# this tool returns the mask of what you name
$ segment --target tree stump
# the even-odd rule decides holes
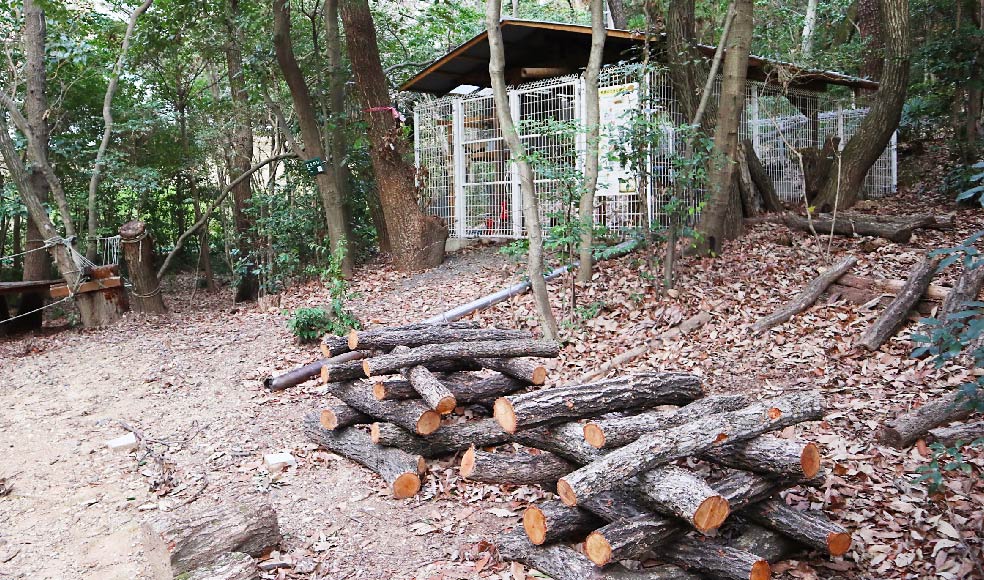
[[[167,310],[161,294],[161,285],[155,270],[155,261],[154,240],[145,223],[138,220],[134,220],[122,225],[119,229],[124,258],[126,262],[133,287],[131,293],[135,300],[135,309],[139,312],[154,314],[165,314]]]

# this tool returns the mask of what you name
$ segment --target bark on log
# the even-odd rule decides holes
[[[269,376],[264,379],[264,387],[271,391],[279,391],[300,384],[318,376],[321,373],[323,365],[327,362],[332,364],[364,358],[370,354],[364,351],[356,351],[343,354],[329,359],[325,359],[314,362],[277,376]]]
[[[749,218],[758,215],[758,202],[759,196],[747,164],[747,157],[742,149],[743,145],[740,142],[737,147],[737,161],[735,179],[738,186],[741,202],[743,216]]]
[[[349,348],[347,336],[326,335],[322,340],[320,344],[320,349],[324,356],[328,358],[349,352],[353,350]]]
[[[539,386],[544,384],[547,376],[547,371],[546,367],[530,359],[520,358],[482,358],[475,361],[484,368],[495,371],[518,380],[522,381],[527,384]]]
[[[721,526],[730,513],[729,503],[700,477],[689,470],[676,466],[666,465],[640,475],[638,479],[640,489],[649,496],[658,511],[680,518],[702,533],[707,533]]]
[[[259,572],[255,560],[248,555],[240,552],[221,555],[213,564],[207,566],[194,569],[186,575],[181,576],[182,580],[259,580]]]
[[[367,434],[354,428],[348,428],[337,431],[329,431],[321,427],[316,416],[311,415],[305,418],[304,427],[307,434],[312,440],[331,452],[341,455],[364,466],[379,475],[389,484],[395,499],[402,499],[412,497],[419,491],[421,483],[419,474],[426,467],[423,458],[408,453],[399,449],[375,446]]]
[[[592,562],[599,566],[604,566],[614,561],[641,559],[654,548],[680,535],[685,530],[680,523],[668,517],[657,515],[643,515],[628,519],[617,520],[592,532],[585,541],[585,553]]]
[[[767,212],[772,213],[786,211],[776,192],[774,184],[771,178],[766,171],[755,151],[751,140],[743,140],[742,145],[745,155],[746,163],[753,182],[762,198],[763,209]]]
[[[752,504],[764,501],[782,490],[797,484],[820,485],[824,478],[816,477],[809,480],[788,480],[776,479],[760,474],[736,470],[711,485],[721,496],[727,499],[732,510],[736,513]]]
[[[440,414],[426,406],[418,400],[394,401],[378,401],[372,396],[368,384],[364,381],[351,381],[342,383],[331,383],[328,388],[337,397],[350,406],[366,414],[398,425],[409,431],[418,435],[429,435],[439,429],[441,424]]]
[[[503,559],[520,562],[545,574],[556,580],[699,580],[699,576],[691,574],[675,566],[663,565],[631,572],[619,566],[613,566],[603,570],[598,568],[582,554],[563,544],[557,544],[546,546],[535,546],[519,531],[498,536],[496,543],[500,555]]]
[[[700,379],[694,375],[683,373],[642,373],[599,381],[595,383],[546,389],[526,394],[500,398],[495,402],[494,415],[504,430],[512,434],[520,429],[608,412],[664,404],[683,404],[701,396]]]
[[[523,528],[531,543],[538,545],[548,544],[574,537],[585,535],[603,525],[603,520],[589,511],[574,507],[565,506],[562,502],[554,500],[547,500],[528,506],[523,515]]]
[[[940,320],[945,322],[952,314],[968,309],[966,303],[976,301],[984,285],[984,265],[971,269],[965,268],[952,289],[943,302],[939,315]]]
[[[486,483],[518,485],[540,485],[552,487],[561,476],[573,470],[575,465],[551,453],[543,451],[536,454],[520,451],[512,453],[492,453],[481,451],[471,447],[466,451],[461,460],[460,473],[463,478]]]
[[[890,294],[895,295],[904,288],[907,282],[906,280],[888,279],[881,279],[845,274],[837,282],[845,286],[871,291],[874,294]],[[922,296],[924,300],[944,301],[950,292],[949,288],[936,285],[930,284]]]
[[[372,417],[361,412],[340,401],[331,403],[320,411],[320,422],[321,426],[329,430],[335,430],[358,424],[367,424],[375,421]]]
[[[608,449],[620,447],[633,441],[645,433],[675,427],[695,419],[716,413],[736,410],[748,405],[749,401],[744,395],[716,395],[701,398],[675,410],[660,410],[648,411],[635,415],[590,421],[583,426],[584,440],[597,449]]]
[[[821,511],[802,511],[791,508],[781,501],[773,499],[752,505],[743,510],[742,514],[761,524],[797,540],[815,549],[825,551],[834,557],[841,556],[849,550],[852,542],[850,533],[842,527],[830,521]]]
[[[420,394],[423,401],[431,408],[441,414],[447,414],[454,410],[458,403],[455,396],[446,385],[442,382],[430,371],[426,367],[418,365],[404,370],[402,374],[408,380],[415,391]],[[395,352],[400,349],[394,349]]]
[[[409,329],[398,328],[392,329],[383,329],[365,332],[351,331],[346,339],[349,349],[371,349],[389,351],[398,346],[404,346],[412,348],[430,344],[442,344],[468,342],[533,339],[529,332],[520,330],[506,330],[494,328],[459,328],[454,325],[429,325],[425,328]]]
[[[571,422],[557,425],[540,427],[517,432],[513,436],[513,440],[526,446],[548,451],[575,463],[583,465],[604,457],[604,452],[589,445],[583,438],[583,426],[579,423]]]
[[[602,458],[565,476],[558,481],[558,492],[566,505],[577,505],[579,500],[608,489],[639,473],[680,458],[705,452],[720,444],[746,440],[767,432],[805,421],[821,418],[823,411],[821,396],[815,392],[799,392],[757,402],[741,410],[707,416],[679,427],[646,434],[634,442],[608,454]]]
[[[878,439],[880,443],[897,448],[909,447],[930,430],[945,424],[965,419],[971,415],[970,401],[958,390],[953,390],[939,399],[925,404],[888,422],[878,431]]]
[[[133,285],[131,294],[135,299],[135,307],[138,312],[157,314],[165,314],[167,310],[161,292],[161,284],[154,270],[155,262],[154,240],[144,222],[137,220],[133,220],[119,227],[120,242],[128,269],[130,279]]]
[[[942,258],[938,256],[926,258],[914,267],[905,285],[874,323],[870,325],[860,339],[859,344],[870,351],[876,351],[899,330],[906,320],[910,310],[914,307],[929,286]]]
[[[234,501],[223,500],[218,502],[205,497],[171,512],[161,512],[148,519],[142,526],[146,554],[156,577],[173,577],[216,562],[221,556],[230,552],[240,552],[257,557],[280,544],[282,540],[276,512],[265,498],[256,494],[245,493],[246,497],[239,497]]]
[[[733,547],[758,556],[772,564],[787,559],[790,555],[802,550],[801,545],[789,538],[779,533],[759,525],[750,523],[743,525],[742,531],[728,543]]]
[[[811,479],[818,474],[820,467],[820,451],[814,443],[779,438],[769,435],[763,435],[753,439],[713,449],[703,454],[702,458],[733,468],[759,472],[776,477],[799,479]]]
[[[661,558],[690,570],[730,580],[768,580],[771,576],[771,567],[767,561],[753,554],[724,545],[716,541],[702,541],[695,539],[685,538],[668,546],[659,553]]]
[[[984,421],[977,421],[933,429],[931,429],[926,436],[926,443],[940,443],[948,447],[953,447],[960,443],[964,446],[980,440],[984,440]]]
[[[760,319],[752,327],[754,333],[759,334],[772,327],[787,321],[796,315],[810,308],[830,285],[857,263],[856,257],[848,256],[813,280],[795,297],[773,313]]]
[[[559,353],[559,343],[552,341],[527,339],[525,340],[491,341],[439,344],[430,344],[411,349],[405,353],[394,353],[382,355],[364,360],[362,368],[365,377],[392,373],[401,369],[441,360],[465,358],[512,357],[556,357]]]
[[[847,236],[871,236],[885,238],[898,243],[906,243],[911,239],[912,229],[909,224],[886,223],[860,219],[859,217],[851,218],[838,215],[835,221],[831,214],[814,213],[812,217],[812,224],[815,231],[822,236],[830,233],[833,224],[833,234]],[[783,221],[788,227],[812,233],[810,227],[810,221],[806,217],[791,213],[783,214]]]
[[[426,437],[419,437],[396,425],[388,423],[373,423],[370,430],[370,436],[374,444],[397,448],[429,458],[449,455],[472,446],[483,447],[497,445],[509,440],[508,434],[503,433],[494,419],[489,418],[464,423],[444,426],[436,432]]]
[[[501,374],[497,374],[489,377],[478,377],[456,374],[442,380],[454,396],[458,403],[463,405],[478,404],[491,408],[493,401],[498,397],[510,394],[525,387],[527,383]],[[377,400],[402,400],[418,398],[420,396],[406,380],[390,380],[373,383],[373,394]]]

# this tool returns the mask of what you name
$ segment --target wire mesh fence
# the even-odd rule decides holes
[[[603,68],[599,80],[601,123],[599,176],[594,209],[595,223],[625,234],[642,228],[667,224],[666,206],[674,196],[681,198],[695,220],[706,193],[698,180],[679,181],[675,164],[685,150],[680,127],[685,124],[665,69],[651,69],[643,76],[639,65],[628,64]],[[415,154],[424,210],[445,220],[452,237],[497,237],[518,238],[524,235],[521,180],[501,133],[490,90],[466,96],[455,95],[419,102],[414,112]],[[750,141],[781,199],[791,203],[805,198],[805,182],[799,154],[807,148],[821,149],[828,138],[838,137],[841,150],[857,129],[868,110],[823,93],[749,81],[738,138]],[[570,76],[539,81],[509,89],[509,106],[534,173],[535,189],[540,201],[540,219],[546,227],[574,217],[582,185],[586,118],[583,77]],[[896,142],[894,138],[867,175],[863,194],[870,198],[886,196],[897,189]],[[639,126],[646,128],[650,137],[645,146],[637,147]],[[712,99],[718,98],[720,81],[714,84]]]

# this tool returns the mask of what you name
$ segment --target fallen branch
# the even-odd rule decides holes
[[[755,334],[760,334],[772,327],[787,321],[797,314],[801,313],[814,304],[828,287],[857,263],[856,257],[848,256],[813,280],[795,297],[772,314],[762,318],[753,325],[752,329]]]

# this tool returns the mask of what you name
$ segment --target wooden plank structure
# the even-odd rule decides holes
[[[0,295],[14,295],[26,293],[48,293],[51,287],[59,284],[63,284],[63,280],[40,280],[36,281],[0,282]]]

